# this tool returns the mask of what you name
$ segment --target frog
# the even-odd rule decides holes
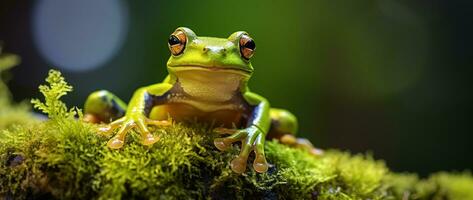
[[[260,174],[267,171],[269,166],[265,156],[264,147],[266,139],[275,139],[286,145],[304,149],[315,155],[321,155],[321,150],[314,147],[307,139],[295,137],[298,127],[297,117],[287,110],[271,107],[268,100],[249,89],[248,83],[254,71],[251,61],[256,49],[255,40],[245,31],[236,31],[226,38],[208,37],[197,36],[191,29],[184,27],[178,27],[168,38],[168,46],[171,55],[166,66],[168,74],[162,82],[137,89],[128,104],[109,91],[103,90],[95,91],[88,96],[84,105],[85,121],[105,124],[99,128],[99,132],[106,135],[112,135],[106,146],[112,149],[119,149],[124,146],[127,133],[132,129],[141,135],[142,144],[149,146],[157,142],[159,138],[151,133],[149,126],[171,126],[175,122],[183,122],[212,123],[215,127],[214,131],[222,136],[217,138],[213,141],[216,148],[221,151],[227,150],[235,143],[240,143],[240,152],[230,163],[231,170],[240,174],[246,171],[250,154],[254,151],[253,169]]]

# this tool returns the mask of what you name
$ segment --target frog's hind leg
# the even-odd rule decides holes
[[[310,141],[304,138],[296,138],[295,135],[297,131],[298,126],[297,119],[293,114],[286,110],[274,108],[271,108],[270,111],[271,122],[271,126],[267,136],[269,140],[270,139],[275,139],[279,140],[283,144],[285,144],[292,147],[305,149],[314,155],[318,155],[322,154],[322,150],[316,148],[312,145]]]
[[[84,121],[95,123],[99,123],[103,122],[107,123],[115,120],[120,118],[124,116],[127,106],[123,101],[110,92],[105,90],[100,90],[90,94],[87,99],[84,106]]]

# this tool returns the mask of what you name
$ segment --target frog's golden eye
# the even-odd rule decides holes
[[[256,48],[254,40],[249,36],[245,34],[243,35],[242,35],[239,42],[240,48],[240,52],[242,57],[248,60],[253,56],[255,49]]]
[[[186,45],[187,37],[184,32],[180,30],[176,30],[173,34],[171,34],[168,40],[168,46],[172,54],[176,56],[180,54],[184,51],[185,45]]]

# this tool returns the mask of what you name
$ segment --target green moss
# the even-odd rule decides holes
[[[44,102],[38,99],[32,99],[31,102],[35,108],[41,111],[49,116],[49,118],[56,121],[61,119],[74,117],[77,113],[75,108],[67,109],[66,104],[59,100],[74,88],[67,83],[62,75],[59,71],[54,70],[50,70],[46,79],[47,85],[40,85],[39,88],[40,92],[44,95]]]
[[[6,129],[16,125],[23,125],[31,123],[37,122],[37,119],[34,119],[30,111],[30,107],[27,103],[22,103],[17,105],[11,106],[0,106],[0,130]]]
[[[414,195],[419,198],[428,199],[433,199],[437,200],[444,199],[451,199],[468,200],[473,199],[473,181],[472,176],[469,172],[459,173],[451,173],[441,172],[431,176],[428,180],[420,182],[417,186],[418,193]]]
[[[5,77],[4,72],[19,64],[20,60],[20,59],[17,55],[11,54],[6,54],[2,52],[2,47],[0,43],[0,106],[7,105],[11,104],[10,103],[10,93],[6,85],[3,81],[4,75]]]
[[[259,174],[250,169],[243,175],[233,173],[230,169],[229,162],[238,151],[237,145],[227,152],[219,152],[211,143],[215,136],[208,127],[177,124],[168,128],[154,130],[155,134],[160,137],[160,141],[151,147],[141,146],[138,134],[133,133],[128,136],[125,148],[121,150],[112,150],[105,147],[108,138],[95,134],[95,126],[70,119],[59,124],[51,121],[28,126],[17,126],[8,130],[3,130],[0,135],[0,160],[5,161],[0,164],[0,196],[10,196],[21,199],[33,196],[44,195],[49,198],[67,199],[72,198],[124,199],[133,198],[178,199],[242,199],[246,197],[254,197],[272,199],[310,199],[316,197],[320,199],[401,199],[404,195],[416,199],[472,199],[473,177],[469,174],[437,174],[426,180],[419,181],[414,175],[395,174],[389,171],[382,162],[373,160],[370,156],[356,155],[335,151],[328,151],[324,156],[314,157],[302,151],[285,146],[274,141],[268,141],[266,149],[268,160],[272,165],[267,173]]]
[[[126,138],[127,144],[123,149],[113,150],[106,147],[107,137],[96,134],[97,125],[86,124],[72,117],[77,111],[68,109],[59,99],[46,97],[44,102],[37,101],[47,110],[51,120],[36,123],[10,126],[6,129],[0,129],[0,198],[24,199],[29,198],[62,199],[259,199],[473,199],[473,177],[468,173],[456,174],[438,173],[422,181],[414,174],[399,174],[391,172],[382,161],[375,160],[369,155],[354,155],[334,150],[328,150],[323,156],[315,157],[302,150],[291,148],[274,141],[267,141],[265,149],[268,161],[271,165],[267,173],[260,174],[249,168],[246,173],[240,175],[231,171],[229,163],[240,150],[237,145],[225,152],[220,152],[211,143],[216,136],[212,131],[212,127],[196,124],[175,124],[169,127],[151,130],[161,139],[151,147],[141,145],[139,135],[132,132]],[[44,90],[45,95],[52,91],[58,91],[68,84],[54,84],[65,80],[59,78],[49,82],[48,90]]]
[[[9,69],[15,66],[20,62],[20,58],[13,54],[2,54],[2,48],[0,45],[0,130],[9,128],[10,126],[17,125],[23,125],[38,121],[31,116],[30,110],[30,106],[24,102],[19,104],[13,103],[11,99],[11,95],[4,81],[4,76],[9,75],[5,72]]]
[[[392,173],[388,173],[383,179],[382,184],[382,186],[378,189],[379,191],[388,193],[390,197],[399,197],[397,198],[390,198],[393,199],[420,199],[418,198],[413,198],[413,194],[418,192],[416,188],[419,183],[419,179],[417,175],[413,174],[405,173],[396,174]]]

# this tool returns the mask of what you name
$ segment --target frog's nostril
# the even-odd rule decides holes
[[[222,48],[220,52],[223,56],[225,56],[227,52],[227,49],[226,48]]]
[[[218,55],[225,56],[227,52],[227,49],[226,48],[210,46],[205,46],[207,47],[203,47],[202,51],[205,53],[208,53],[216,56]]]

